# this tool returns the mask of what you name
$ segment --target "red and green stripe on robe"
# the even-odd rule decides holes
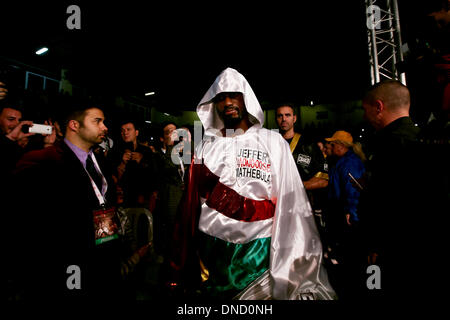
[[[221,183],[218,177],[203,164],[196,164],[192,163],[188,191],[182,209],[182,218],[174,236],[179,239],[176,244],[180,260],[174,259],[171,266],[180,271],[185,268],[188,261],[197,262],[189,259],[189,255],[196,254],[199,258],[199,268],[193,268],[196,272],[202,269],[204,284],[211,295],[226,298],[230,298],[236,295],[264,273],[269,267],[271,236],[275,205],[269,200],[253,200],[239,195],[236,191]],[[190,276],[184,272],[184,277]]]

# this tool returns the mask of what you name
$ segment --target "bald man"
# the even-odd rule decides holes
[[[376,130],[380,130],[386,127],[393,122],[397,120],[402,124],[401,126],[409,132],[407,136],[412,137],[418,135],[418,129],[413,123],[409,117],[410,103],[410,94],[408,88],[398,81],[392,80],[388,80],[377,84],[370,89],[363,100],[363,107],[365,112],[364,116]]]
[[[376,130],[369,154],[368,172],[370,170],[370,178],[361,195],[360,202],[361,223],[366,232],[369,255],[368,263],[380,266],[382,284],[370,293],[385,298],[413,297],[418,291],[425,292],[430,289],[430,282],[426,281],[429,266],[435,255],[431,253],[437,242],[425,234],[434,226],[432,214],[436,195],[432,189],[431,177],[445,171],[445,166],[438,165],[427,148],[419,142],[418,136],[420,131],[409,116],[410,106],[410,94],[407,87],[395,80],[389,80],[378,83],[369,89],[363,100],[364,115],[366,119]],[[435,175],[430,168],[437,170]]]

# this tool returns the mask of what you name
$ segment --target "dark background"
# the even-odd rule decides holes
[[[70,77],[74,84],[94,89],[98,92],[142,96],[145,92],[153,91],[157,93],[152,99],[167,107],[193,110],[215,78],[225,67],[234,67],[245,76],[261,101],[290,100],[303,103],[312,99],[325,102],[358,98],[368,82],[367,46],[364,1],[317,2],[312,3],[298,2],[286,4],[278,2],[257,3],[253,6],[239,2],[209,2],[201,4],[194,2],[179,3],[151,1],[101,2],[95,1],[63,1],[56,3],[38,1],[30,4],[17,2],[3,6],[1,11],[2,39],[1,55],[59,74],[61,67],[71,70]],[[81,30],[67,30],[67,7],[71,4],[78,4],[81,10]],[[49,46],[49,53],[38,57],[33,53],[42,46]]]
[[[227,67],[234,67],[246,77],[264,108],[274,108],[277,103],[287,101],[307,106],[312,99],[317,104],[325,103],[336,104],[345,101],[359,100],[370,84],[365,9],[364,1],[355,0],[341,1],[254,2],[216,1],[203,2],[131,1],[73,1],[2,2],[0,10],[0,57],[23,63],[49,72],[59,79],[61,67],[69,69],[69,79],[73,84],[103,97],[119,96],[138,97],[141,103],[174,114],[181,110],[195,110],[197,104],[219,73]],[[406,0],[398,0],[403,43],[408,43],[411,52],[403,66],[413,97],[413,109],[422,122],[426,121],[429,112],[440,104],[435,82],[433,50],[435,46],[446,46],[427,13],[438,9],[443,1],[436,0],[417,3]],[[67,6],[77,4],[81,10],[81,30],[69,30],[66,26]],[[44,45],[50,49],[45,55],[37,56],[34,52]],[[155,96],[145,97],[144,92],[155,91]]]

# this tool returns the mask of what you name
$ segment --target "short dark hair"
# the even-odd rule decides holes
[[[23,102],[18,100],[11,99],[10,97],[6,97],[5,99],[1,100],[0,101],[0,113],[2,113],[4,109],[6,109],[7,108],[16,110],[22,113],[23,114],[24,113]]]
[[[137,120],[131,119],[126,119],[121,121],[120,122],[120,127],[121,127],[126,124],[130,123],[133,124],[134,128],[139,131],[140,129],[140,127]]]
[[[279,103],[275,109],[275,114],[276,114],[278,109],[282,107],[290,107],[292,109],[293,113],[293,115],[296,115],[296,112],[294,104],[291,102],[287,102],[285,103]]]
[[[159,132],[159,137],[164,137],[164,128],[169,125],[171,124],[176,126],[177,127],[178,127],[176,123],[172,121],[165,121],[162,123],[161,124]]]
[[[373,85],[367,90],[362,101],[371,104],[376,100],[380,99],[384,101],[391,110],[396,109],[403,106],[409,106],[410,102],[410,96],[409,89],[403,84],[399,81],[390,79],[388,80],[384,80]]]
[[[73,99],[67,103],[66,109],[64,111],[62,117],[62,128],[67,128],[68,124],[71,120],[75,120],[82,124],[84,119],[86,115],[86,111],[90,109],[96,108],[102,110],[104,109],[99,103],[94,101],[90,99],[80,99],[76,98],[78,99]]]

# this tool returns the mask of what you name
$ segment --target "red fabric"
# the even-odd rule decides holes
[[[249,199],[240,195],[232,189],[219,182],[219,177],[215,176],[206,166],[202,164],[200,170],[202,175],[206,181],[200,193],[201,196],[207,199],[206,203],[210,208],[214,209],[228,217],[236,220],[248,222],[263,220],[268,219],[274,216],[275,206],[270,200],[261,200],[261,201]]]
[[[201,212],[200,207],[200,196],[207,199],[208,206],[229,217],[238,220],[248,222],[267,219],[274,216],[275,206],[272,202],[267,200],[259,201],[246,198],[241,196],[235,191],[219,182],[219,178],[214,174],[203,164],[195,164],[193,159],[190,167],[188,185],[181,204],[173,238],[173,252],[170,264],[172,271],[172,282],[178,282],[183,279],[188,282],[193,282],[200,281],[200,272],[199,261],[196,249],[196,235],[198,228],[199,217]],[[198,278],[190,276],[198,274]]]
[[[44,161],[56,162],[61,160],[63,152],[60,144],[54,144],[56,145],[45,148],[37,150],[33,150],[28,152],[23,155],[21,159],[17,162],[14,174],[30,168]]]
[[[172,246],[173,250],[170,265],[172,270],[171,279],[172,282],[178,282],[184,278],[186,274],[191,273],[193,268],[194,270],[199,268],[198,261],[195,257],[195,249],[194,240],[196,231],[198,227],[198,220],[200,212],[200,200],[198,191],[200,174],[199,169],[202,168],[195,164],[193,159],[189,171],[189,177],[186,191],[180,204],[179,213],[174,229],[173,242]],[[193,279],[195,283],[197,279]]]

